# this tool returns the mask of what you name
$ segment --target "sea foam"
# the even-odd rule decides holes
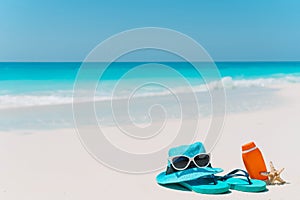
[[[5,90],[0,91],[0,109],[11,108],[34,106],[50,105],[69,104],[73,103],[73,90],[62,90],[54,91],[47,93],[46,92],[23,94],[12,94]],[[215,90],[219,90],[223,88],[228,91],[229,90],[239,89],[256,88],[254,87],[263,88],[271,88],[277,85],[300,83],[300,76],[287,75],[283,77],[266,78],[248,79],[234,79],[229,76],[223,77],[220,81],[216,81],[206,84],[192,85],[191,88],[193,92],[198,93],[211,91]],[[171,88],[165,89],[167,88],[147,87],[146,89],[142,89],[134,95],[132,96],[132,91],[129,85],[127,91],[123,91],[118,93],[114,93],[113,91],[97,91],[94,96],[93,100],[98,101],[108,101],[112,99],[125,99],[132,98],[160,96],[171,95],[175,95],[181,93],[186,93],[189,86],[178,86]],[[92,99],[82,96],[79,100],[83,102],[89,101]]]

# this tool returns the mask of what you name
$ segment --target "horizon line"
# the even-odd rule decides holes
[[[300,62],[300,60],[216,60],[218,61],[213,61],[216,62]],[[82,63],[85,61],[0,61],[0,63]],[[152,60],[144,61],[139,61],[133,60],[135,61],[115,61],[115,63],[132,63],[151,62],[163,62],[174,63],[178,63],[197,62],[210,62],[208,61],[167,61],[163,60],[159,61],[160,60],[150,61]],[[108,62],[100,61],[87,61],[85,62],[96,63],[106,63]]]

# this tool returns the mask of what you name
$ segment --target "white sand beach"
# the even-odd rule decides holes
[[[219,195],[206,195],[185,191],[176,191],[159,186],[154,179],[158,172],[141,175],[134,175],[117,172],[102,165],[90,156],[82,145],[74,128],[35,131],[27,130],[13,130],[0,132],[0,199],[11,200],[21,199],[26,200],[36,200],[40,199],[59,200],[69,199],[73,200],[90,199],[186,199],[275,199],[296,199],[299,195],[298,190],[300,186],[300,172],[297,168],[300,162],[298,158],[300,136],[299,132],[300,96],[300,84],[289,84],[281,87],[276,93],[282,104],[261,110],[227,114],[222,136],[212,154],[212,166],[223,168],[225,173],[237,168],[244,168],[241,157],[241,145],[254,140],[263,153],[266,162],[273,161],[276,168],[286,167],[281,177],[290,183],[282,186],[268,186],[268,191],[256,194],[233,191],[227,194]],[[175,120],[173,129],[178,127]]]

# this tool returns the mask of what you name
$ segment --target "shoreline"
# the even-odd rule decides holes
[[[180,119],[182,116],[186,119],[193,119],[196,115],[195,110],[190,106],[185,106],[183,110],[181,105],[191,105],[195,103],[189,94],[180,94],[180,105],[173,96],[169,95],[158,97],[140,97],[130,100],[130,108],[126,99],[122,100],[118,99],[114,101],[114,112],[118,110],[118,122],[124,125],[134,123],[141,125],[153,121],[160,121],[166,119]],[[41,130],[65,128],[70,128],[74,127],[73,110],[73,103],[68,104],[48,105],[42,105],[14,108],[0,109],[0,131],[32,129]],[[289,84],[285,86],[275,86],[271,88],[255,88],[231,89],[226,91],[227,100],[226,105],[226,109],[228,113],[242,113],[251,110],[271,109],[281,104],[281,96],[276,94],[287,87],[298,87],[300,84]],[[115,123],[110,101],[95,101],[95,110],[97,119],[101,125],[105,126],[114,127]],[[210,117],[212,106],[210,102],[210,94],[206,92],[197,94],[199,108],[198,113],[198,118],[203,119]],[[86,102],[78,102],[76,107],[83,116],[88,116],[83,119],[86,124],[90,125],[88,114],[86,107],[92,105]],[[155,109],[155,118],[151,118],[149,109],[157,102],[162,105],[166,112],[167,116],[160,114],[159,109]],[[128,118],[128,112],[125,108],[127,105],[130,113],[133,118]]]

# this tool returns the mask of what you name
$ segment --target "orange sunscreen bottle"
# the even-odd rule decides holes
[[[249,174],[252,179],[266,180],[269,178],[266,176],[261,175],[261,172],[265,172],[267,171],[265,163],[261,152],[258,147],[257,148],[254,142],[250,142],[242,146],[242,156],[245,167]]]

